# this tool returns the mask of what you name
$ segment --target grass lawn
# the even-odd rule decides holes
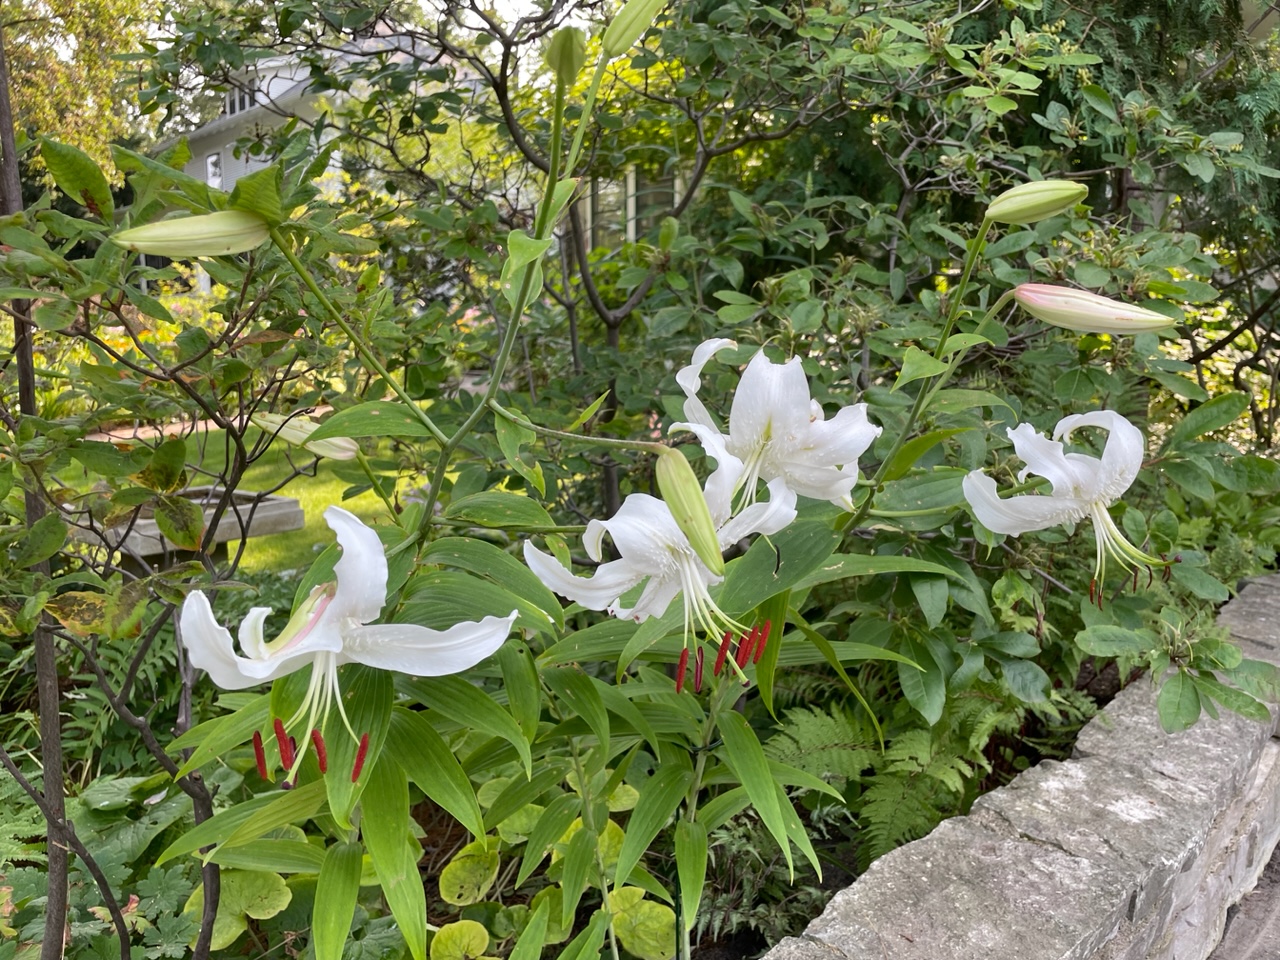
[[[305,570],[323,547],[333,542],[334,536],[322,516],[326,507],[336,504],[348,509],[367,523],[389,523],[387,507],[372,490],[343,502],[342,493],[352,484],[334,474],[333,461],[321,459],[315,476],[298,476],[277,493],[298,499],[305,515],[306,523],[303,529],[285,533],[249,538],[240,568],[247,572]],[[240,486],[243,491],[271,490],[293,472],[288,458],[303,466],[312,459],[306,452],[277,439],[263,456],[249,468]],[[188,439],[189,462],[200,463],[203,469],[216,473],[225,462],[226,451],[223,430],[197,433]],[[190,481],[194,485],[211,482],[207,477],[194,476]],[[251,430],[245,441],[250,444],[256,440],[256,431]],[[239,542],[231,541],[227,548],[234,554]]]

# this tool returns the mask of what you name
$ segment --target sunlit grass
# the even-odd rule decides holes
[[[368,523],[388,523],[387,507],[375,493],[368,491],[346,501],[342,500],[343,492],[353,484],[335,474],[333,461],[321,459],[314,474],[295,477],[276,493],[298,500],[307,521],[301,530],[248,538],[239,569],[250,572],[305,570],[321,549],[333,542],[333,535],[323,518],[324,509],[333,504],[341,505]],[[314,459],[302,451],[278,440],[246,472],[239,490],[257,492],[272,489],[290,477],[294,469],[291,462],[303,467]],[[216,430],[194,435],[188,440],[189,462],[200,464],[203,470],[213,474],[219,473],[226,461],[224,431]],[[192,486],[212,482],[209,477],[192,476]],[[257,440],[256,431],[251,430],[246,438],[247,445]],[[227,546],[233,555],[239,544],[233,540]]]

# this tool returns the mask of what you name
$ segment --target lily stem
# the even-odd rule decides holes
[[[536,424],[519,414],[504,407],[497,400],[491,400],[488,405],[498,415],[512,423],[530,430],[540,435],[554,438],[569,442],[575,442],[593,445],[633,450],[655,454],[660,454],[665,448],[663,444],[647,441],[636,441],[617,438],[586,436],[544,427]]]
[[[363,451],[358,451],[356,459],[363,471],[369,479],[373,488],[385,505],[393,519],[398,515],[394,505],[384,490],[377,476],[374,472],[371,465]]]

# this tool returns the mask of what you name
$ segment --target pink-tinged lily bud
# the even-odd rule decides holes
[[[1049,324],[1080,332],[1135,335],[1141,333],[1164,330],[1172,327],[1177,321],[1151,310],[1117,301],[1089,292],[1055,285],[1027,283],[1017,286],[1013,292],[1014,299],[1031,315]]]
[[[578,27],[562,27],[552,37],[545,52],[544,59],[553,72],[558,82],[568,87],[575,82],[586,58],[586,42],[584,33]]]
[[[359,452],[358,442],[349,438],[331,438],[312,441],[308,437],[321,426],[305,416],[286,417],[264,412],[251,414],[250,420],[263,431],[277,436],[289,443],[303,447],[314,455],[337,460],[354,460]]]
[[[666,0],[628,0],[607,28],[602,40],[602,52],[606,58],[611,59],[626,53],[653,23],[657,15],[666,4]]]
[[[203,215],[175,218],[128,229],[112,235],[110,239],[116,244],[136,252],[177,258],[226,255],[248,251],[259,246],[269,238],[269,225],[262,216],[248,211],[230,210]]]
[[[1019,184],[996,197],[987,208],[986,218],[991,221],[1010,224],[1029,224],[1038,222],[1071,210],[1087,196],[1088,189],[1085,185],[1065,180],[1044,180]]]
[[[677,525],[687,538],[692,549],[714,575],[721,576],[724,570],[723,558],[718,536],[701,484],[685,456],[676,449],[666,447],[658,457],[655,472],[658,487]]]

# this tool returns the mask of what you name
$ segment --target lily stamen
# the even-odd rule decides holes
[[[369,746],[369,734],[366,733],[361,736],[354,763],[351,778],[351,783],[357,783],[366,758]]]
[[[316,752],[319,769],[322,775],[327,773],[327,752],[326,745],[320,731],[313,728],[311,732],[311,738]]]
[[[258,772],[261,779],[265,780],[269,780],[269,772],[266,760],[263,737],[259,731],[254,731],[253,736],[253,745],[256,763]]]

